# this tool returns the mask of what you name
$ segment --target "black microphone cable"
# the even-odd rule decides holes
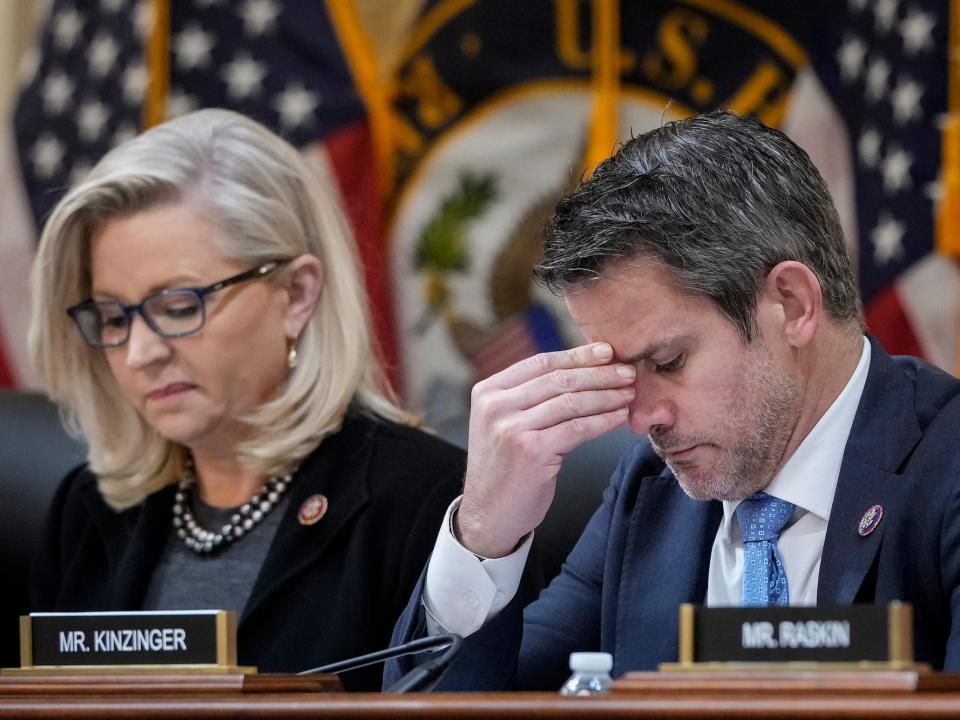
[[[417,666],[384,692],[399,693],[410,692],[422,689],[431,681],[439,677],[460,651],[463,639],[457,634],[442,634],[415,640],[398,646],[302,671],[296,675],[304,675],[322,673],[338,673],[357,669],[388,660],[439,648],[447,648],[442,654]]]

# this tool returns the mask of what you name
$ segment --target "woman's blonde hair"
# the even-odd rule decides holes
[[[33,313],[30,334],[30,350],[50,395],[63,406],[69,426],[87,440],[91,470],[98,475],[102,494],[115,509],[129,507],[179,477],[188,450],[158,435],[125,399],[108,366],[102,350],[88,347],[64,310],[91,296],[90,238],[104,223],[168,204],[187,202],[221,230],[220,250],[227,257],[253,265],[272,258],[314,254],[323,263],[324,283],[318,307],[298,338],[298,362],[275,398],[246,418],[251,429],[250,439],[237,450],[243,464],[254,472],[270,475],[290,472],[328,435],[338,430],[350,405],[402,423],[414,420],[397,406],[379,364],[351,233],[333,198],[335,191],[325,187],[294,148],[258,123],[228,110],[200,110],[160,125],[106,154],[82,183],[70,190],[53,211],[43,231],[33,275]]]

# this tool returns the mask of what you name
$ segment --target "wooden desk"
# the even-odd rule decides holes
[[[103,683],[70,679],[57,685],[19,678],[0,677],[0,718],[321,718],[438,718],[477,718],[531,720],[542,718],[566,718],[584,720],[595,718],[859,718],[960,718],[960,676],[896,673],[864,679],[865,673],[845,684],[838,678],[798,673],[791,679],[756,673],[740,673],[728,680],[714,673],[706,678],[653,674],[636,675],[615,692],[603,697],[567,698],[551,693],[438,694],[400,696],[320,692],[320,684],[304,686],[304,679],[264,677],[245,687],[234,680],[160,676],[152,690],[142,685],[124,690],[124,678],[113,678]]]

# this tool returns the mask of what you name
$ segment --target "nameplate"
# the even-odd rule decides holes
[[[798,663],[815,665],[904,667],[913,664],[912,631],[912,610],[910,605],[896,602],[887,606],[865,605],[830,607],[709,608],[683,605],[680,610],[680,667],[699,668],[712,664],[747,663],[769,664]],[[671,665],[663,669],[679,669]]]
[[[22,669],[101,667],[105,666],[170,667],[206,667],[219,670],[236,669],[236,627],[235,612],[203,609],[199,611],[66,613],[36,613],[21,617],[21,665]]]

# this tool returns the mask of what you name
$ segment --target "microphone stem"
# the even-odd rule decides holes
[[[313,668],[296,673],[300,675],[323,673],[335,673],[358,669],[390,659],[417,653],[436,648],[447,647],[447,651],[439,659],[446,657],[450,650],[455,647],[458,653],[462,640],[458,635],[445,634],[415,640],[399,646],[378,651],[353,658]],[[429,661],[426,665],[436,661]]]

